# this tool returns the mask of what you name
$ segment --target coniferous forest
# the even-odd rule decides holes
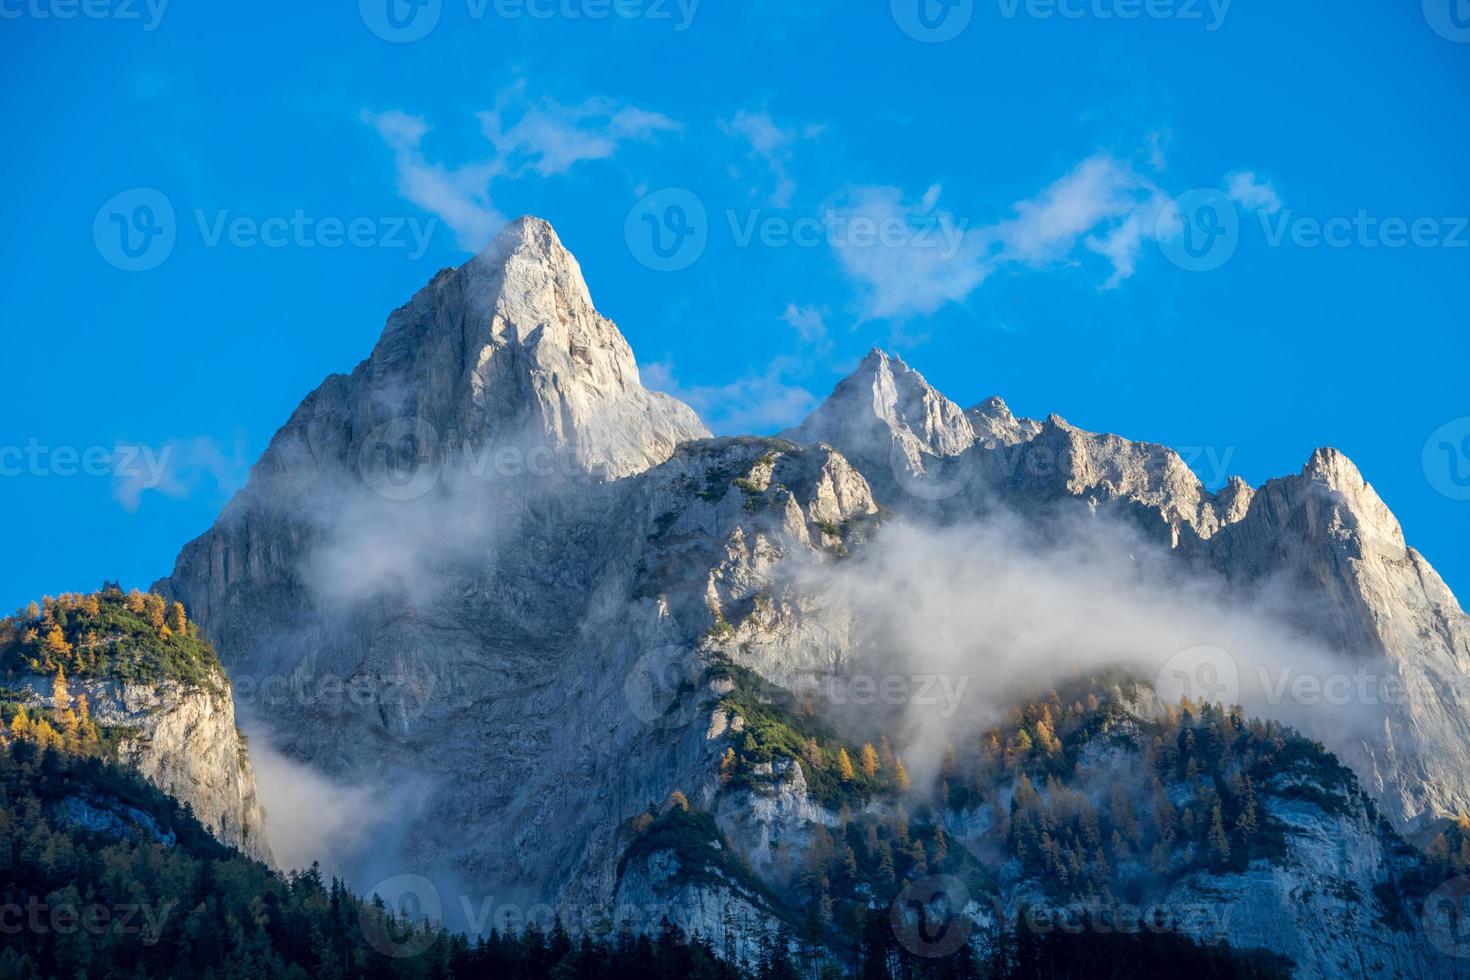
[[[178,803],[92,748],[73,749],[34,737],[33,726],[8,729],[0,764],[0,978],[152,977],[429,978],[479,977],[536,980],[583,978],[789,978],[817,976],[975,978],[1108,977],[1270,977],[1287,975],[1271,963],[1165,936],[1038,936],[1021,930],[1005,935],[985,957],[968,950],[933,960],[915,956],[900,945],[886,915],[874,914],[865,924],[855,962],[816,961],[792,952],[782,937],[771,937],[757,962],[739,966],[722,961],[709,941],[667,926],[656,935],[573,936],[559,924],[470,938],[397,916],[378,899],[365,901],[315,867],[282,875],[221,845]]]

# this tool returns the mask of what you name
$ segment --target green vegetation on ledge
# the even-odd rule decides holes
[[[678,883],[721,888],[733,881],[776,911],[782,904],[726,839],[709,812],[691,809],[685,794],[675,791],[661,813],[653,808],[633,819],[629,828],[633,838],[619,861],[618,876],[620,880],[630,863],[646,860],[659,851],[671,851],[679,862]]]
[[[720,701],[724,710],[743,719],[743,731],[731,734],[734,744],[727,748],[721,763],[721,779],[731,788],[749,788],[770,777],[756,771],[754,767],[783,758],[799,763],[811,797],[834,812],[845,805],[858,810],[873,798],[904,792],[910,787],[902,761],[893,756],[884,738],[878,748],[848,744],[815,713],[809,701],[800,701],[791,692],[765,682],[751,670],[726,662],[710,669],[705,680],[726,677],[735,688]]]
[[[168,679],[217,691],[223,674],[217,654],[194,622],[189,621],[181,604],[167,602],[162,596],[134,591],[126,593],[112,584],[91,595],[65,594],[55,599],[48,597],[0,621],[0,677],[11,678],[23,673],[56,675],[59,671],[72,678],[147,683]]]

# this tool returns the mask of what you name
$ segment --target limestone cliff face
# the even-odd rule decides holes
[[[1425,931],[1407,916],[1386,881],[1416,866],[1418,858],[1386,825],[1360,792],[1340,794],[1300,775],[1284,776],[1263,788],[1261,819],[1276,822],[1284,834],[1285,850],[1276,860],[1253,860],[1245,869],[1228,872],[1198,870],[1165,883],[1145,884],[1128,905],[1155,918],[1157,926],[1211,946],[1227,940],[1234,947],[1268,950],[1291,959],[1296,978],[1379,980],[1424,980],[1461,975],[1455,960],[1437,950]],[[1040,881],[1017,873],[1014,862],[1000,868],[996,907],[976,909],[977,926],[994,927],[999,913],[1009,915],[1024,907],[1057,909],[1088,922],[1086,903],[1049,900]],[[1103,786],[1114,780],[1127,783],[1137,771],[1137,757],[1111,746],[1093,746],[1100,751],[1087,750],[1089,777]],[[953,833],[979,853],[999,835],[988,813],[979,812],[951,823]],[[1105,918],[1103,928],[1117,926]]]
[[[1424,557],[1406,543],[1399,522],[1347,457],[1333,449],[1318,450],[1298,475],[1270,481],[1256,493],[1245,515],[1207,542],[1189,542],[1185,550],[1195,561],[1208,564],[1244,592],[1268,588],[1292,597],[1292,610],[1299,622],[1357,660],[1375,681],[1357,709],[1372,714],[1378,737],[1336,747],[1397,823],[1410,828],[1427,817],[1452,816],[1470,804],[1470,623],[1456,599]]]
[[[245,741],[236,727],[233,697],[229,682],[220,676],[214,690],[169,680],[146,684],[104,680],[69,680],[69,696],[86,695],[91,715],[100,725],[123,726],[130,732],[118,746],[118,762],[133,769],[164,792],[190,806],[195,817],[222,842],[268,864],[273,862]],[[49,704],[53,690],[53,679],[28,674],[9,683],[31,690],[36,699]]]
[[[1213,910],[1218,916],[1212,923],[1207,916],[1186,917],[1181,924],[1197,939],[1208,944],[1224,938],[1237,947],[1265,948],[1291,958],[1298,977],[1415,980],[1459,975],[1454,960],[1439,953],[1412,922],[1386,928],[1393,915],[1374,890],[1383,882],[1384,869],[1402,859],[1375,820],[1360,804],[1343,813],[1329,813],[1308,803],[1272,803],[1266,811],[1289,828],[1291,849],[1283,865],[1257,863],[1242,874],[1196,874],[1176,883],[1160,901],[1164,908]]]
[[[849,617],[790,587],[788,563],[831,563],[859,541],[876,507],[862,477],[834,452],[770,440],[708,440],[686,444],[668,461],[635,477],[606,483],[586,478],[560,484],[523,478],[479,487],[513,538],[435,565],[431,597],[390,590],[352,608],[352,617],[320,593],[301,565],[252,570],[247,546],[223,533],[201,550],[240,572],[245,581],[216,578],[183,559],[171,587],[215,635],[233,674],[267,687],[272,676],[305,677],[305,694],[260,706],[282,749],[340,780],[381,788],[386,799],[412,784],[423,815],[410,823],[401,859],[407,867],[447,869],[480,887],[535,903],[611,906],[617,894],[622,825],[677,788],[701,805],[712,805],[717,746],[703,735],[715,695],[699,685],[702,673],[718,652],[776,676],[799,670],[831,670],[851,645]],[[393,694],[388,700],[320,697],[322,678],[335,678],[343,689]],[[441,514],[448,499],[432,494],[404,506]]]

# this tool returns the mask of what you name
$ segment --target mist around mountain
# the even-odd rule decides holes
[[[16,896],[94,887],[100,858],[56,864],[37,856],[69,848],[182,865],[147,894],[196,909],[200,939],[172,936],[178,969],[320,975],[689,976],[1149,976],[1446,977],[1462,973],[1457,906],[1470,865],[1470,621],[1364,477],[1340,452],[1318,448],[1299,473],[1254,488],[1237,479],[1210,491],[1169,448],[1014,415],[998,397],[964,410],[897,357],[874,350],[799,427],[775,437],[712,438],[691,409],[643,386],[632,349],[593,304],[576,262],[544,220],[520,218],[464,267],[443,270],[391,316],[375,350],[349,374],[329,376],[289,417],[213,528],[187,545],[152,595],[65,597],[7,620],[0,638],[7,675],[7,790],[58,843],[32,845],[8,824]],[[84,680],[138,718],[207,717],[220,737],[174,740],[167,725],[110,739],[71,725],[70,687]],[[43,973],[107,961],[42,943],[24,952]],[[115,963],[153,975],[165,958],[131,946]],[[192,805],[182,818],[142,791],[136,779]],[[59,794],[54,769],[104,788]],[[220,842],[185,847],[198,825]]]

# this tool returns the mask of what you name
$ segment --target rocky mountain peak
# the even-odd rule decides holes
[[[1274,534],[1318,540],[1324,536],[1357,555],[1376,553],[1395,558],[1403,557],[1406,544],[1400,524],[1354,463],[1339,450],[1324,446],[1315,451],[1298,474],[1268,481],[1254,497],[1251,508],[1258,513],[1256,521],[1272,528]]]
[[[926,461],[960,455],[975,443],[975,431],[963,410],[936,390],[919,372],[909,367],[902,359],[874,347],[859,365],[803,423],[785,436],[801,443],[826,443],[834,446],[870,475],[895,469],[909,473],[925,473]]]
[[[1358,468],[1347,456],[1335,448],[1325,447],[1316,450],[1303,468],[1302,478],[1331,490],[1353,513],[1362,532],[1377,539],[1392,552],[1397,553],[1406,547],[1401,525],[1371,485],[1367,482]]]
[[[1011,446],[1034,437],[1041,430],[1041,424],[1031,419],[1018,419],[1006,403],[999,396],[993,396],[967,410],[966,414],[978,439],[989,445]]]
[[[348,377],[334,376],[306,399],[271,448],[309,438],[313,458],[333,457],[349,466],[364,442],[387,427],[413,431],[418,441],[477,449],[506,446],[564,456],[583,472],[619,479],[665,461],[679,443],[710,434],[693,410],[669,396],[643,388],[632,349],[614,323],[596,311],[579,265],[547,221],[525,216],[508,224],[487,248],[460,267],[441,271],[406,304],[393,312],[371,356]]]

